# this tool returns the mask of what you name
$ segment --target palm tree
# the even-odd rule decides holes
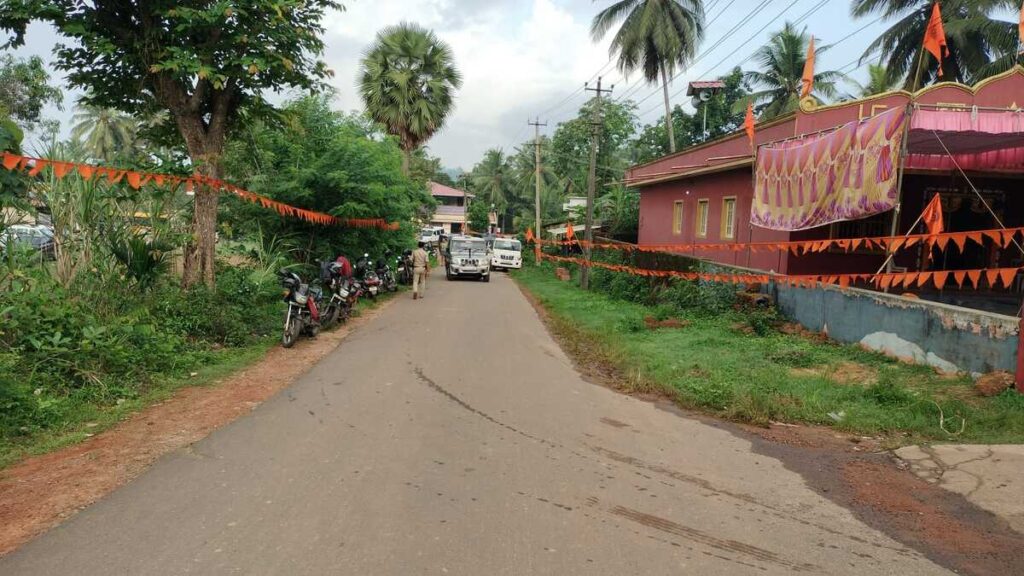
[[[396,136],[403,151],[403,172],[408,175],[411,153],[440,130],[454,106],[454,93],[461,85],[461,76],[455,66],[451,49],[431,31],[412,23],[402,23],[381,30],[362,60],[359,89],[369,115],[392,135]]]
[[[736,103],[736,110],[746,109],[748,102],[753,102],[762,119],[772,118],[794,110],[798,107],[802,85],[801,81],[806,58],[809,39],[805,29],[799,31],[788,21],[782,29],[773,36],[768,43],[755,53],[754,59],[761,69],[744,73],[744,80],[754,87],[761,88]],[[836,82],[845,76],[836,70],[815,73],[812,95],[820,100],[834,97],[837,93]],[[829,46],[816,47],[816,55],[825,52]]]
[[[854,85],[858,88],[856,97],[861,98],[872,96],[895,90],[899,87],[899,81],[891,79],[885,66],[880,64],[870,64],[868,67],[868,81],[863,85],[850,79],[850,83]]]
[[[1017,23],[994,19],[989,16],[1000,9],[1020,10],[1020,3],[1016,0],[943,0],[941,6],[949,54],[943,61],[943,80],[971,83],[992,74],[1008,69],[1015,63],[1017,46]],[[902,84],[905,89],[914,90],[937,78],[938,62],[923,50],[924,37],[932,11],[933,0],[852,0],[852,15],[857,18],[879,15],[887,20],[894,20],[893,24],[868,46],[861,58],[862,63],[881,52],[889,81]]]
[[[471,179],[473,191],[480,197],[484,197],[492,204],[500,208],[507,203],[512,184],[509,163],[502,149],[493,148],[486,151],[484,157],[472,170]]]
[[[640,68],[647,83],[657,83],[660,75],[663,90],[665,109],[665,120],[670,152],[675,152],[676,148],[670,108],[668,89],[669,76],[693,57],[704,35],[704,9],[702,0],[618,0],[595,16],[590,27],[593,40],[598,41],[619,21],[624,22],[613,38],[610,48],[612,56],[618,53],[618,68],[625,75]]]
[[[73,125],[70,136],[75,140],[82,141],[84,148],[92,158],[109,162],[120,156],[132,155],[136,151],[138,123],[132,116],[116,110],[86,104],[79,106],[73,116]]]

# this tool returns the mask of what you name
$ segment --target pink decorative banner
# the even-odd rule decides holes
[[[859,219],[893,209],[897,202],[897,174],[906,117],[906,109],[898,108],[880,114],[862,122],[849,123],[828,134],[763,146],[758,151],[755,172],[755,191],[751,212],[751,224],[768,229],[792,231],[818,227],[839,221]]]

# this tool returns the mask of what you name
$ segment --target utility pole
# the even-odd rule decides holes
[[[602,119],[601,103],[603,94],[612,92],[614,85],[606,89],[602,89],[602,78],[598,76],[596,88],[590,88],[589,83],[585,83],[585,91],[596,92],[596,98],[595,105],[593,109],[592,132],[592,140],[589,169],[584,240],[584,257],[585,263],[581,270],[580,287],[586,291],[589,287],[589,275],[591,255],[591,247],[593,240],[593,219],[595,199],[596,179],[596,166]]]
[[[540,239],[542,238],[541,227],[541,176],[542,172],[541,165],[541,146],[539,128],[542,126],[547,126],[547,122],[543,123],[539,123],[539,116],[532,122],[528,121],[528,125],[535,126],[535,239],[535,256],[539,256],[540,250]],[[535,257],[535,264],[540,266],[540,257]]]

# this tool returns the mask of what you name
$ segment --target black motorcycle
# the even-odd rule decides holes
[[[380,278],[373,267],[373,262],[369,259],[369,255],[364,253],[364,255],[358,259],[354,268],[354,273],[355,277],[361,284],[364,290],[364,293],[374,300],[380,291],[382,282]]]
[[[405,285],[411,285],[413,280],[412,250],[406,249],[397,260],[397,279],[400,284]]]
[[[322,297],[322,290],[318,287],[303,283],[301,278],[295,273],[282,268],[278,273],[281,284],[285,289],[283,301],[288,304],[282,335],[282,345],[286,348],[291,348],[303,333],[313,337],[319,333],[320,325],[320,315],[319,310]]]
[[[336,261],[320,262],[321,270],[321,283],[329,292],[331,296],[324,310],[322,324],[326,326],[332,325],[338,322],[345,322],[350,317],[352,308],[355,302],[355,298],[351,298],[353,290],[352,279],[341,276],[342,265]]]
[[[376,272],[381,284],[381,289],[393,292],[398,291],[398,283],[394,272],[391,267],[389,262],[392,254],[389,250],[385,250],[383,258],[377,261]]]

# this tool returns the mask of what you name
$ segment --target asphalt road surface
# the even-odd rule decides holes
[[[778,461],[752,452],[750,443],[732,434],[582,380],[512,281],[498,273],[489,284],[472,281],[448,282],[435,274],[422,301],[413,301],[407,293],[293,385],[252,412],[192,446],[161,459],[146,474],[0,561],[1,575],[322,574],[383,575],[440,574],[464,575],[791,574],[946,574],[923,556],[858,521],[851,513],[816,494]]]

